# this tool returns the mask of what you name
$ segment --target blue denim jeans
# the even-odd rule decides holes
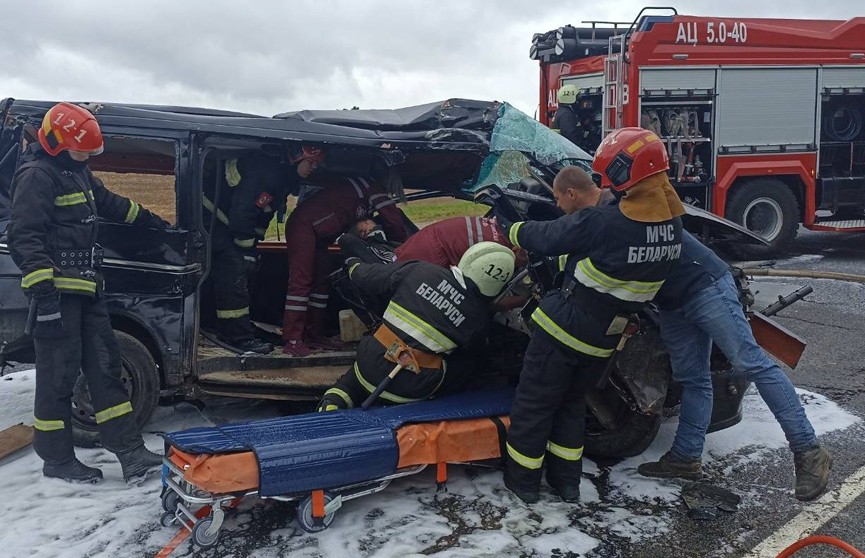
[[[781,427],[793,453],[818,446],[816,436],[790,380],[777,364],[757,345],[738,299],[736,285],[728,272],[685,302],[680,309],[662,311],[660,315],[662,338],[670,355],[674,380],[682,385],[682,392],[679,424],[671,450],[675,456],[686,459],[701,459],[706,432],[711,419],[713,395],[710,367],[710,354],[713,340],[731,363],[735,373],[744,375],[754,384]]]

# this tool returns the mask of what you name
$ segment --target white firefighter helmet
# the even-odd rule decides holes
[[[580,89],[576,86],[572,84],[568,84],[559,88],[557,94],[557,101],[559,105],[568,104],[573,104],[575,103],[580,92]]]
[[[459,262],[458,267],[464,276],[470,279],[485,297],[495,297],[503,290],[514,272],[515,256],[511,250],[501,244],[486,241],[478,243],[472,246],[464,253]]]

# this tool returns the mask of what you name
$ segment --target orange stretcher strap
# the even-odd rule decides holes
[[[454,420],[407,425],[397,429],[397,437],[400,455],[398,463],[398,468],[421,464],[454,463],[500,458],[501,454],[501,443],[499,429],[494,421],[488,417],[463,420]],[[498,417],[499,421],[507,427],[509,423],[509,417]]]
[[[170,456],[172,461],[179,469],[184,471],[184,479],[195,486],[216,494],[221,494],[256,490],[259,485],[259,470],[257,460],[253,452],[247,452],[220,454],[191,454],[172,448]]]
[[[396,344],[402,349],[409,351],[420,368],[424,368],[441,369],[443,360],[441,355],[433,353],[429,353],[415,348],[410,347],[401,339],[385,324],[381,324],[374,334],[375,339],[379,341],[387,350]]]

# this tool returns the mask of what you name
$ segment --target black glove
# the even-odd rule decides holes
[[[38,337],[60,337],[64,335],[64,330],[61,313],[61,298],[60,293],[56,288],[52,288],[51,290],[41,294],[35,295],[36,305],[36,324],[34,330],[34,335]]]
[[[160,230],[165,230],[171,227],[171,223],[165,220],[148,210],[141,208],[139,218],[136,224],[147,227],[154,228]]]

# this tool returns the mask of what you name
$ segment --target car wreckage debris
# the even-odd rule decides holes
[[[741,496],[728,490],[711,484],[705,481],[696,481],[684,485],[682,491],[682,498],[689,510],[689,517],[698,520],[715,520],[718,516],[718,510],[729,513],[736,512],[741,501]]]

